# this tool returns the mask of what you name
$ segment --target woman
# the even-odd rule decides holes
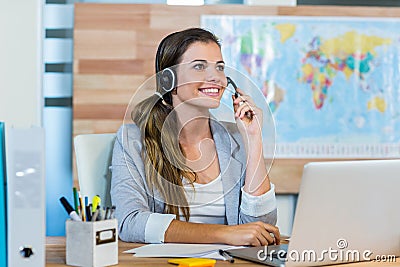
[[[125,241],[150,243],[171,242],[194,243],[223,243],[233,245],[249,245],[256,246],[280,243],[279,229],[274,226],[276,222],[276,203],[274,189],[268,178],[263,158],[261,133],[262,113],[254,104],[251,98],[238,89],[241,96],[236,98],[232,95],[236,123],[221,123],[212,118],[209,113],[209,109],[218,107],[223,93],[227,85],[227,78],[224,73],[224,64],[218,39],[211,33],[198,27],[170,34],[160,42],[156,57],[157,87],[155,94],[139,103],[132,115],[134,124],[125,125],[119,130],[115,144],[112,162],[112,184],[111,191],[112,201],[116,208],[116,217],[119,223],[120,238]]]

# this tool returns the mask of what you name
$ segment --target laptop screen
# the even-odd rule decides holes
[[[7,245],[6,230],[7,232],[6,223],[7,220],[6,215],[6,187],[5,182],[6,184],[5,169],[5,151],[4,146],[5,148],[4,139],[4,123],[0,121],[0,266],[7,266],[6,256],[7,254]]]

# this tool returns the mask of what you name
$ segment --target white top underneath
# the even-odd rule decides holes
[[[183,185],[185,190],[186,196],[190,210],[190,217],[189,222],[199,223],[216,224],[225,224],[225,206],[223,188],[221,177],[220,175],[210,182],[206,184],[193,183],[193,187],[184,177],[183,181]],[[180,216],[182,221],[186,221],[182,214]]]

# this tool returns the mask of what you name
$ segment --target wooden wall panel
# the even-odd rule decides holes
[[[79,74],[75,73],[74,78],[75,88],[81,88],[78,90],[103,89],[118,89],[131,90],[135,89],[132,85],[142,83],[146,78],[146,76],[141,74],[137,75],[130,75],[120,74],[114,75],[106,74],[108,75],[100,74]]]
[[[112,31],[96,30],[76,30],[74,33],[74,37],[76,41],[76,47],[79,47],[79,50],[75,51],[75,58],[84,59],[121,59],[125,60],[138,58],[137,50],[132,44],[138,42],[135,31],[128,31],[116,30]]]
[[[125,4],[75,4],[75,30],[84,29],[107,31],[110,30],[128,30],[128,31],[140,28],[147,29],[149,28],[151,5],[143,5],[133,4],[129,5]]]
[[[75,5],[74,54],[74,96],[73,100],[74,108],[74,134],[115,132],[122,123],[126,108],[132,96],[140,85],[148,78],[154,74],[154,59],[158,43],[166,35],[172,32],[186,28],[199,26],[202,14],[261,15],[320,16],[390,17],[400,17],[400,8],[319,6],[280,7],[270,6],[220,5],[216,6],[208,5],[199,7],[138,4],[96,4],[80,3]],[[293,160],[289,159],[280,159],[275,161],[271,173],[271,179],[276,184],[277,192],[284,193],[293,193],[298,192],[303,165],[312,160],[308,159]],[[148,89],[148,95],[153,92]]]

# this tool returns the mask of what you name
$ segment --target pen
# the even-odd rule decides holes
[[[109,216],[110,208],[108,207],[107,206],[104,218],[105,220],[110,219]]]
[[[97,195],[93,197],[92,202],[92,213],[94,213],[100,204],[101,202],[101,198]]]
[[[73,194],[74,202],[74,206],[76,213],[79,213],[78,206],[78,197],[77,188],[75,187],[73,187]]]
[[[93,215],[91,219],[92,222],[96,221],[99,213],[99,209],[96,209],[96,210]]]
[[[85,207],[86,215],[86,221],[91,221],[91,213],[90,206],[89,205]]]
[[[101,219],[99,220],[106,220],[106,215],[105,217],[106,213],[105,215],[106,211],[106,209],[104,206],[101,211]]]
[[[231,256],[225,251],[221,249],[220,248],[219,253],[220,255],[226,259],[224,260],[231,262],[229,263],[234,263],[234,258]]]
[[[114,219],[115,217],[114,215],[115,209],[117,207],[113,206],[112,206],[111,209],[109,216],[109,219]]]
[[[72,220],[75,221],[82,221],[78,214],[76,212],[73,208],[65,198],[66,197],[62,197],[61,196],[60,201],[69,215]]]
[[[88,196],[84,196],[84,206],[86,221],[90,221],[91,219],[91,212],[89,206],[89,202],[88,198],[89,200]]]
[[[99,221],[103,220],[104,211],[103,213],[104,206],[102,209],[99,205],[97,210],[98,212],[97,219],[95,220]]]

